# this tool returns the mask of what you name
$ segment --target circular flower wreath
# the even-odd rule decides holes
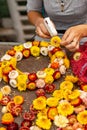
[[[6,82],[10,84],[13,88],[18,88],[19,91],[25,91],[26,89],[27,88],[31,90],[34,90],[36,88],[42,88],[48,84],[52,84],[54,81],[55,80],[60,78],[61,76],[61,75],[65,74],[67,68],[69,68],[70,63],[64,51],[62,51],[62,50],[59,43],[60,43],[60,38],[56,36],[57,37],[53,37],[50,42],[41,41],[41,42],[36,41],[30,42],[25,43],[18,46],[13,46],[15,47],[7,51],[5,55],[1,58],[0,67],[0,80],[2,80],[2,79]],[[48,66],[42,70],[38,71],[35,73],[28,73],[30,72],[25,73],[18,70],[16,66],[18,61],[22,60],[22,58],[29,58],[30,54],[31,55],[35,57],[38,57],[41,53],[43,56],[47,56],[47,54],[50,58],[50,62]]]
[[[14,46],[12,49],[7,51],[5,55],[1,58],[0,67],[0,79],[10,84],[10,86],[15,87],[13,88],[18,88],[19,91],[25,91],[26,89],[33,90],[37,88],[38,88],[36,92],[37,96],[37,98],[33,100],[28,111],[26,111],[23,113],[22,108],[23,110],[22,105],[24,101],[24,97],[20,95],[17,95],[12,98],[11,99],[9,95],[11,92],[11,88],[7,85],[1,88],[0,95],[0,104],[3,105],[2,112],[3,114],[1,118],[1,123],[7,126],[7,128],[2,126],[0,130],[19,130],[18,125],[14,120],[15,116],[20,116],[20,114],[23,114],[23,121],[21,123],[20,130],[50,130],[53,122],[56,129],[57,130],[76,130],[78,129],[83,130],[87,130],[87,85],[83,84],[79,87],[82,89],[76,89],[76,83],[78,83],[79,79],[73,75],[66,75],[65,79],[61,82],[59,86],[59,90],[54,90],[55,86],[54,87],[53,82],[61,77],[61,75],[65,74],[66,70],[67,69],[68,69],[70,64],[68,59],[65,53],[61,48],[59,42],[60,44],[60,38],[58,37],[53,37],[50,42],[50,43],[42,41],[40,42],[37,41],[29,42],[23,44],[18,46]],[[31,55],[30,54],[36,57],[40,55],[40,53],[44,56],[49,56],[51,60],[47,68],[46,68],[35,73],[26,73],[22,72],[16,68],[17,61],[19,61],[23,58],[27,58]],[[53,93],[51,97],[47,98],[45,94],[44,89],[48,92],[49,92]]]

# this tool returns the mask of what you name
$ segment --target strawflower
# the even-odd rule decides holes
[[[0,127],[0,130],[8,130],[4,127]]]
[[[45,82],[48,84],[52,84],[54,80],[53,76],[49,75],[48,74],[45,78]]]
[[[33,100],[33,105],[34,109],[39,110],[44,110],[42,109],[46,108],[46,98],[45,98],[42,96],[38,97],[37,99]]]
[[[1,120],[2,124],[12,124],[10,123],[14,122],[14,118],[12,114],[10,113],[6,113],[2,116]]]
[[[27,87],[26,82],[20,81],[22,82],[18,82],[17,85],[19,91],[25,91]]]
[[[23,51],[24,48],[23,45],[18,45],[20,46],[14,46],[14,50],[17,51]]]
[[[60,89],[65,90],[67,89],[72,90],[73,86],[73,83],[69,81],[64,81],[60,83]]]
[[[66,117],[62,115],[56,115],[54,118],[54,124],[58,127],[63,128],[67,126],[69,122],[67,118],[68,117]]]
[[[70,66],[70,62],[68,58],[64,58],[64,64],[66,68],[69,68]]]
[[[76,76],[72,75],[66,75],[65,80],[68,81],[72,81],[70,82],[75,83],[79,80],[78,79]]]
[[[51,128],[51,124],[52,124],[50,120],[51,119],[46,118],[48,117],[43,116],[36,119],[36,125],[43,129],[48,130]]]
[[[60,102],[57,108],[58,109],[58,113],[64,116],[66,116],[70,115],[74,112],[74,108],[73,107],[70,103],[66,101],[61,101],[63,102]]]
[[[85,111],[79,112],[79,114],[77,116],[77,120],[82,124],[87,125],[87,110],[83,110]]]
[[[46,108],[38,112],[37,116],[38,118],[43,116],[47,116],[47,114],[48,108]]]
[[[72,100],[78,98],[80,95],[80,91],[78,89],[74,89],[76,90],[73,90],[69,96],[68,95],[69,99],[71,99]]]
[[[50,68],[45,68],[44,72],[48,75],[53,75],[54,71],[54,69]]]
[[[50,97],[46,99],[48,100],[46,102],[48,106],[53,107],[57,106],[58,104],[58,99],[54,97]]]
[[[36,46],[32,46],[30,50],[31,51],[31,55],[35,56],[36,57],[40,55],[40,48]]]
[[[65,91],[61,90],[55,90],[53,93],[53,95],[56,99],[57,97],[57,100],[63,99],[64,95],[63,97],[63,92]]]

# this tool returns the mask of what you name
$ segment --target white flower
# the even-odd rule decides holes
[[[43,56],[47,56],[48,54],[48,48],[46,47],[41,47],[40,52]]]
[[[16,84],[17,86],[17,81],[15,79],[11,79],[10,78],[9,83],[13,88],[17,88],[17,87]]]
[[[11,58],[11,56],[7,54],[5,54],[1,59],[1,61],[8,60],[12,59]]]
[[[32,46],[32,42],[27,42],[22,45],[27,49],[31,48]]]
[[[37,75],[38,78],[45,78],[46,76],[46,72],[42,71],[37,71],[36,75]]]
[[[58,127],[62,128],[66,127],[69,122],[67,118],[65,116],[61,115],[58,116],[57,114],[54,118],[54,124]]]
[[[31,126],[30,129],[31,130],[41,130],[41,128],[38,128],[40,127],[33,125],[35,126]]]
[[[13,79],[17,78],[18,74],[19,73],[15,70],[11,70],[13,71],[10,71],[8,77],[12,79]]]
[[[23,57],[23,56],[22,52],[16,52],[15,55],[15,59],[16,57],[17,61],[20,61]]]
[[[59,70],[61,74],[65,74],[66,70],[66,67],[63,65],[62,64],[59,68]]]
[[[37,78],[36,83],[37,88],[43,88],[45,85],[45,81],[42,79],[38,79]]]
[[[1,112],[3,113],[7,113],[8,111],[6,106],[3,106]]]
[[[48,46],[48,51],[52,51],[55,47],[51,45]]]
[[[80,89],[80,98],[82,99],[87,98],[87,92],[81,91]]]
[[[59,59],[59,64],[60,66],[64,64],[64,60],[63,59]]]
[[[9,85],[5,85],[5,86],[1,88],[1,93],[2,91],[3,95],[9,95],[11,92],[11,87]]]

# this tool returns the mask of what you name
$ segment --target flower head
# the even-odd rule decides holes
[[[85,110],[81,112],[77,115],[77,120],[82,124],[86,125],[87,123],[87,110]]]
[[[20,81],[22,82],[18,82],[17,86],[19,91],[25,91],[27,86],[26,83],[27,82]]]
[[[36,124],[36,125],[43,129],[47,130],[50,129],[51,125],[51,123],[50,119],[46,118],[48,117],[43,116],[38,118],[37,117]]]
[[[37,110],[41,110],[45,108],[46,106],[46,98],[42,96],[38,97],[37,99],[33,100],[33,107]]]
[[[68,102],[67,101],[63,101],[58,105],[57,109],[58,107],[58,113],[64,116],[67,116],[73,113],[74,109],[72,105]]]
[[[58,116],[58,115],[54,117],[54,124],[58,127],[62,128],[66,127],[69,121],[68,120],[65,116],[61,115]]]
[[[58,99],[54,97],[49,97],[47,100],[47,105],[51,107],[54,107],[58,105]]]
[[[40,55],[40,48],[36,46],[32,46],[30,50],[32,55],[36,57]]]
[[[53,92],[53,96],[56,98],[58,99],[56,100],[59,100],[63,98],[63,90],[56,90]]]

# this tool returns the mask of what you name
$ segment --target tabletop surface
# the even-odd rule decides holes
[[[23,72],[37,72],[37,71],[42,69],[43,68],[47,67],[47,66],[49,62],[49,57],[45,57],[40,55],[40,57],[38,58],[34,58],[36,57],[31,56],[27,59],[24,59],[18,62],[17,64],[17,68],[21,70]],[[23,111],[28,111],[29,109],[30,104],[32,103],[33,99],[37,98],[36,97],[35,91],[31,91],[27,90],[24,92],[20,92],[16,89],[13,89],[12,87],[12,91],[11,96],[19,95],[23,95],[24,97]],[[0,59],[6,52],[6,51],[13,47],[13,46],[12,44],[8,45],[10,44],[0,44]],[[19,116],[15,118],[15,122],[18,122],[19,126],[21,123],[21,121],[24,119],[20,116]],[[56,87],[57,90],[59,86],[59,84],[63,78],[60,78],[58,81],[54,82],[54,83]],[[0,88],[4,86],[5,84],[6,86],[6,83],[2,81],[1,83],[0,81]],[[56,130],[55,126],[52,126],[51,130]],[[0,118],[1,120],[2,113],[0,112]],[[51,94],[47,94],[47,97],[51,96]],[[1,112],[2,107],[3,106],[0,106],[0,110]]]

